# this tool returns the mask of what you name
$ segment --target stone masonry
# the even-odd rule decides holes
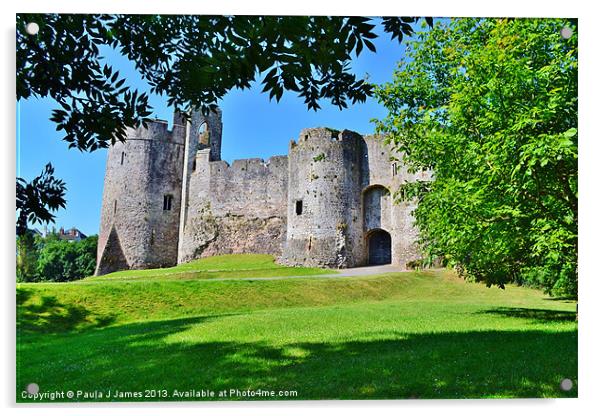
[[[109,149],[105,177],[96,274],[105,274],[116,270],[166,267],[206,256],[235,253],[272,253],[281,264],[342,268],[374,264],[392,263],[405,267],[407,263],[417,259],[416,234],[411,213],[413,205],[409,203],[395,203],[391,194],[404,182],[429,178],[427,173],[410,174],[400,162],[400,155],[390,150],[382,136],[363,136],[349,130],[337,131],[326,128],[303,129],[297,141],[291,141],[288,156],[274,156],[265,161],[258,159],[235,160],[231,165],[221,160],[222,125],[220,110],[207,116],[195,112],[189,121],[175,114],[172,130],[168,130],[167,122],[159,120],[149,123],[148,128],[130,129],[126,143],[117,143]]]

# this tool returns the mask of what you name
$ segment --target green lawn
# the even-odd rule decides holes
[[[566,393],[557,388],[563,378],[577,379],[577,328],[574,301],[547,298],[539,291],[511,286],[504,290],[462,281],[448,271],[439,270],[350,278],[317,278],[270,280],[243,280],[171,279],[148,272],[145,279],[89,279],[71,284],[18,284],[17,401],[27,383],[37,382],[42,390],[100,391],[104,393],[122,391],[166,390],[170,397],[174,390],[209,389],[216,393],[229,389],[296,390],[296,399],[352,399],[530,397],[576,397],[576,388]],[[206,270],[235,270],[237,261],[226,257],[206,260]],[[120,398],[120,400],[159,400],[152,397]],[[251,259],[239,267],[250,269]]]
[[[209,257],[168,268],[144,270],[129,270],[116,272],[101,276],[90,277],[85,280],[127,280],[132,279],[141,280],[150,278],[155,279],[159,278],[166,279],[197,279],[230,278],[270,277],[291,276],[301,276],[327,274],[337,274],[336,270],[302,267],[287,267],[275,263],[273,256],[262,254],[235,254]]]

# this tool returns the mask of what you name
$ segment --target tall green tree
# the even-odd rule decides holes
[[[412,170],[432,170],[432,181],[403,185],[399,196],[418,199],[418,206],[414,213],[421,236],[421,243],[427,255],[441,257],[468,278],[502,287],[509,282],[538,285],[553,294],[577,296],[577,231],[578,209],[577,176],[577,28],[574,22],[564,19],[470,19],[439,22],[432,30],[418,34],[409,44],[407,59],[401,62],[392,82],[377,88],[376,95],[388,110],[389,115],[378,123],[378,130],[388,134],[393,145],[405,154],[404,158]]]
[[[36,279],[37,267],[39,252],[36,240],[35,235],[31,230],[28,230],[17,237],[16,246],[17,251],[16,264],[16,276],[18,282],[25,281],[33,281]]]
[[[144,126],[152,112],[147,95],[131,88],[123,77],[102,59],[102,47],[115,48],[132,61],[153,92],[167,97],[167,103],[186,114],[189,110],[199,108],[206,112],[215,108],[218,101],[234,88],[246,89],[259,78],[270,98],[280,99],[285,90],[297,93],[310,109],[318,110],[323,99],[340,108],[346,108],[349,103],[363,102],[373,92],[370,84],[352,73],[350,64],[353,54],[358,55],[364,50],[377,51],[372,41],[376,36],[374,18],[358,17],[305,16],[227,16],[19,14],[17,18],[16,73],[17,100],[33,97],[50,97],[60,106],[52,112],[52,119],[70,147],[85,151],[92,151],[126,139],[126,128]],[[385,17],[380,20],[386,33],[399,41],[412,33],[416,17]],[[43,206],[49,212],[65,204],[51,205],[39,197],[46,191],[27,194],[17,185],[17,195],[29,206]],[[38,23],[38,34],[27,34],[27,23]],[[33,210],[28,214],[47,223],[52,217],[37,217],[39,211]]]
[[[39,251],[39,255],[36,267],[36,273],[39,280],[48,281],[57,281],[61,282],[75,280],[90,276],[94,273],[96,262],[97,236],[88,237],[80,241],[73,242],[56,238],[56,236],[52,236],[44,240]]]

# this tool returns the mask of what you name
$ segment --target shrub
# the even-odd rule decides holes
[[[63,240],[53,239],[46,241],[40,250],[36,270],[37,280],[44,281],[56,281],[60,282],[76,280],[93,274],[95,269],[96,259],[97,236],[92,236],[77,242],[71,242]]]

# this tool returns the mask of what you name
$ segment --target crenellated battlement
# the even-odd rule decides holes
[[[345,129],[341,131],[335,129],[323,127],[316,128],[311,128],[303,129],[300,134],[296,142],[293,138],[290,142],[289,147],[289,151],[295,151],[313,149],[315,151],[316,147],[325,146],[329,147],[338,143],[342,145],[348,145],[353,142],[355,144],[362,140],[362,136],[358,133],[350,130]]]
[[[276,156],[272,156],[266,160],[262,158],[236,159],[232,161],[232,164],[222,160],[218,161],[211,161],[208,163],[221,171],[241,172],[253,170],[254,171],[259,171],[263,169],[268,170],[270,167],[287,165],[288,160],[288,156],[284,155],[280,155]]]
[[[137,128],[127,128],[127,138],[131,140],[148,140],[169,142],[180,145],[184,145],[186,129],[184,125],[178,125],[174,124],[170,130],[168,127],[168,123],[166,120],[156,119],[147,122],[147,127],[141,126]]]

